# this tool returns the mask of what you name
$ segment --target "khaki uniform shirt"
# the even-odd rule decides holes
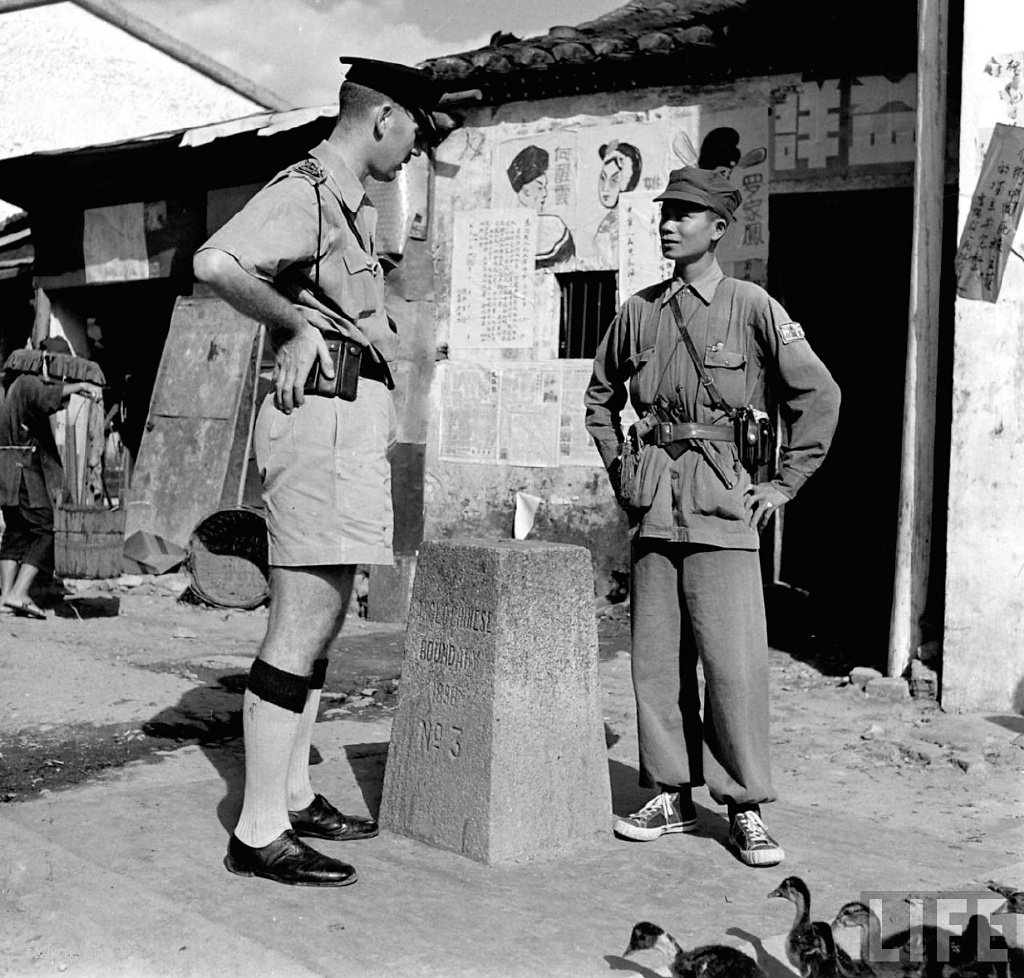
[[[274,406],[272,392],[263,402],[255,427],[254,446],[261,473],[272,566],[392,564],[392,510],[389,455],[394,440],[395,416],[391,394],[381,382],[362,378],[356,401],[311,396],[288,416]],[[383,273],[374,251],[377,214],[362,185],[333,145],[325,141],[311,151],[310,157],[282,171],[202,246],[230,253],[246,272],[268,283],[294,301],[303,287],[315,284],[350,319],[354,321],[387,361],[395,360],[399,341],[385,314]]]
[[[791,499],[824,459],[838,421],[839,388],[804,336],[802,329],[766,291],[754,284],[736,280],[731,302],[711,304],[724,276],[716,261],[705,274],[688,286],[675,278],[643,290],[627,300],[600,343],[586,396],[586,424],[607,467],[617,457],[623,437],[619,419],[628,391],[633,408],[642,418],[658,395],[684,406],[687,420],[700,424],[725,423],[725,412],[714,408],[680,336],[669,299],[679,293],[683,318],[704,364],[725,402],[734,407],[749,405],[773,415],[779,407],[783,424],[778,472],[772,484]],[[739,463],[733,442],[706,441],[727,473],[734,474],[734,488],[728,490],[700,453],[692,446],[663,466],[650,509],[629,513],[634,535],[735,549],[758,549],[758,533],[747,525],[742,496],[751,479]],[[664,452],[663,448],[648,446],[645,451]]]
[[[347,316],[354,320],[388,362],[395,359],[399,339],[389,325],[384,307],[384,276],[374,251],[377,213],[358,179],[331,143],[324,141],[310,152],[311,160],[301,161],[280,172],[198,250],[217,249],[230,254],[248,274],[272,284],[284,294],[294,298],[303,284],[316,282]]]

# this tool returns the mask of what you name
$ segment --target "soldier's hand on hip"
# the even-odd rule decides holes
[[[750,485],[745,491],[743,501],[749,527],[759,530],[763,528],[772,514],[784,505],[789,499],[771,483]]]
[[[315,359],[319,357],[321,369],[326,377],[333,378],[334,372],[333,365],[322,333],[308,321],[299,331],[281,343],[277,351],[273,379],[275,390],[275,406],[286,414],[304,403],[303,387]]]

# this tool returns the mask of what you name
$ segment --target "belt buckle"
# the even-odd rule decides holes
[[[660,446],[672,443],[672,424],[668,422],[658,423],[655,429],[655,445]]]

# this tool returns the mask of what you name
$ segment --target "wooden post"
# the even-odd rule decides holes
[[[51,307],[49,297],[42,288],[35,287],[35,300],[34,321],[32,331],[32,347],[38,348],[40,341],[50,335]]]
[[[933,491],[940,305],[940,284],[943,238],[943,199],[946,151],[946,85],[948,65],[948,0],[919,0],[916,149],[913,245],[900,490],[895,579],[889,644],[888,675],[895,676],[902,674],[921,639],[920,623],[928,593],[932,539]]]

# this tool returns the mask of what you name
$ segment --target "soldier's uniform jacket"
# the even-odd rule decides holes
[[[323,141],[310,152],[309,158],[280,171],[249,203],[199,249],[215,248],[233,256],[246,271],[292,298],[303,284],[315,282],[319,274],[319,287],[352,319],[389,362],[395,359],[399,340],[389,325],[384,308],[384,277],[374,251],[377,213],[359,180],[330,142]]]
[[[755,284],[731,279],[717,302],[711,303],[724,278],[717,261],[710,269],[690,286],[675,278],[638,292],[627,300],[600,343],[586,397],[586,424],[607,467],[616,459],[623,437],[619,421],[628,390],[633,409],[642,418],[658,395],[685,406],[686,420],[701,424],[727,424],[725,413],[713,407],[678,331],[670,300],[678,292],[683,316],[698,352],[724,400],[732,407],[752,406],[774,415],[776,405],[782,410],[781,461],[773,484],[790,499],[825,458],[837,423],[840,398],[838,386],[805,338],[802,329],[767,292]],[[735,444],[727,441],[705,441],[735,483],[729,491],[700,453],[691,446],[672,461],[663,449],[649,444],[645,452],[663,453],[652,504],[646,511],[629,513],[634,535],[735,549],[758,549],[758,533],[747,525],[742,498],[751,478],[738,462]]]

